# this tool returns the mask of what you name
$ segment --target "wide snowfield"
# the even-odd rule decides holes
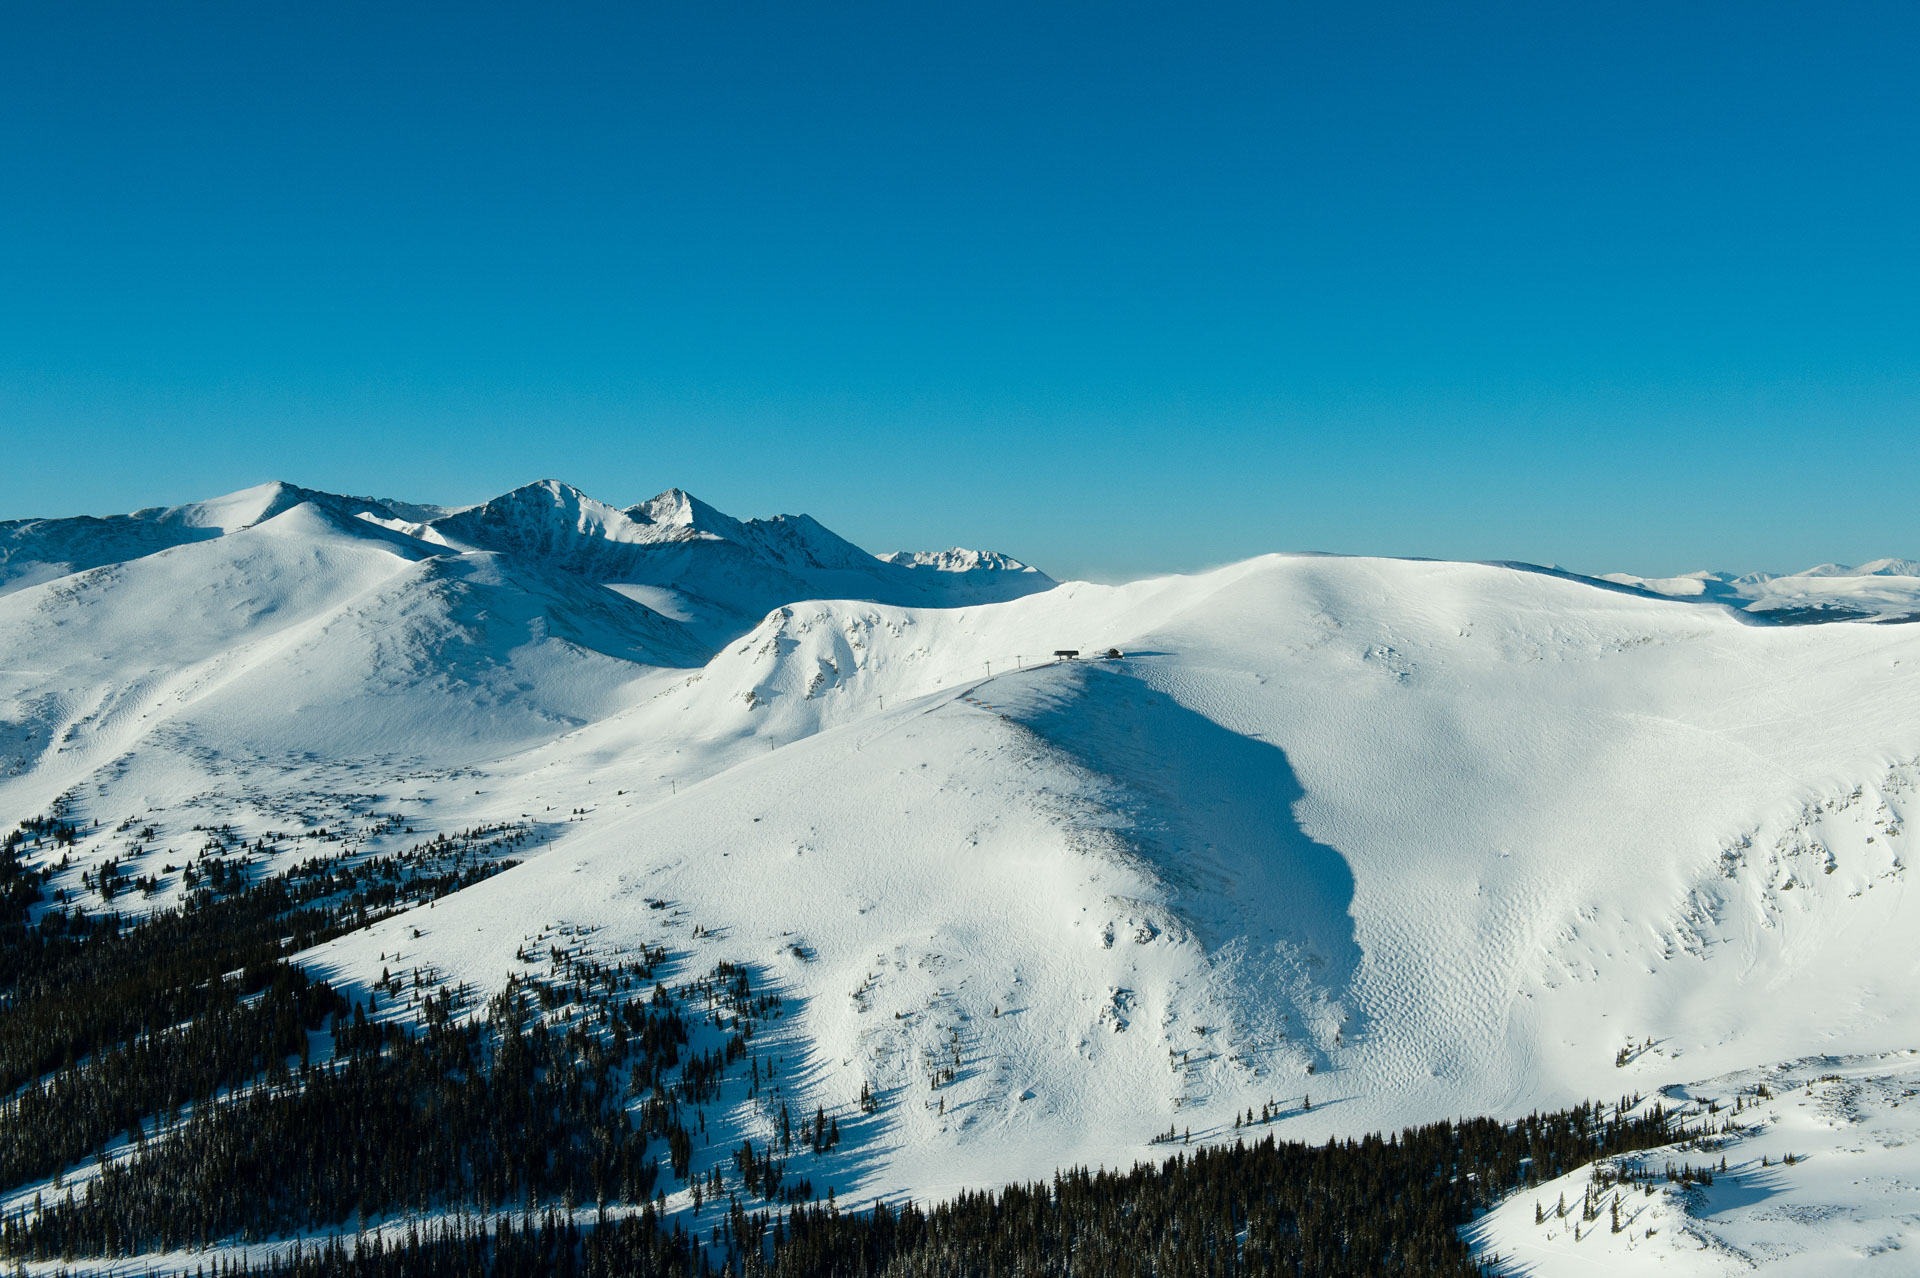
[[[301,504],[241,530],[0,596],[0,812],[18,820],[65,794],[92,832],[67,874],[138,845],[134,875],[193,852],[197,825],[312,832],[370,851],[412,842],[384,813],[423,833],[505,821],[531,830],[539,855],[475,888],[307,955],[316,972],[356,986],[416,968],[494,988],[543,944],[604,953],[663,943],[688,974],[734,960],[785,994],[786,1099],[847,1113],[850,1138],[822,1173],[844,1203],[1047,1176],[1062,1163],[1125,1164],[1161,1151],[1152,1139],[1233,1140],[1237,1120],[1272,1103],[1279,1135],[1315,1140],[1460,1114],[1503,1114],[1717,1078],[1817,1055],[1841,1059],[1882,1131],[1910,1130],[1911,1048],[1920,1047],[1920,924],[1905,817],[1920,775],[1920,627],[1884,624],[1770,625],[1728,609],[1518,567],[1288,555],[1117,587],[1069,584],[1005,602],[944,608],[816,601],[783,606],[707,660],[665,614],[494,553],[429,554],[417,538]],[[1920,1230],[1889,1185],[1920,1181],[1919,1141],[1874,1145],[1857,1193],[1826,1177],[1840,1146],[1786,1173],[1731,1176],[1677,1212],[1707,1221],[1708,1257],[1895,1256]],[[1700,1264],[1679,1228],[1573,1243],[1534,1225],[1531,1197],[1488,1218],[1484,1243],[1541,1274]],[[772,1119],[741,1094],[716,1114],[713,1159]],[[1768,1131],[1792,1141],[1804,1079],[1780,1079]],[[1859,1229],[1799,1209],[1802,1198],[1840,1203]],[[1125,657],[1053,664],[1055,648]],[[851,1110],[864,1083],[882,1098],[871,1117]]]

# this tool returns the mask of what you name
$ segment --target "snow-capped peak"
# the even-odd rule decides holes
[[[875,555],[881,561],[903,567],[958,573],[983,571],[998,572],[1034,573],[1038,570],[1006,554],[955,547],[937,551],[891,551]]]
[[[265,521],[303,503],[313,502],[341,514],[356,514],[377,508],[379,503],[312,490],[282,481],[272,481],[218,497],[172,507],[146,508],[121,517],[166,526],[204,530],[219,534],[230,533]],[[379,513],[390,513],[379,507]]]
[[[1790,575],[1798,577],[1849,578],[1876,576],[1920,577],[1920,561],[1894,558],[1880,558],[1855,566],[1827,563]]]
[[[390,521],[393,514],[379,503],[315,491],[277,480],[204,501],[101,517],[31,518],[0,523],[0,595],[82,571],[150,555],[187,544],[222,537],[272,519],[303,505],[310,505],[339,520],[359,516]]]
[[[587,534],[602,533],[625,519],[621,512],[588,496],[580,490],[557,480],[546,479],[511,490],[460,515],[496,523],[536,524],[543,527],[564,526]]]
[[[737,541],[742,528],[740,522],[679,488],[670,488],[647,500],[628,508],[624,513],[633,522],[676,534],[674,540],[693,535]]]
[[[432,521],[430,529],[451,544],[489,550],[506,551],[539,558],[563,560],[596,543],[636,543],[657,540],[651,529],[623,512],[563,482],[547,479],[519,487],[481,504]]]

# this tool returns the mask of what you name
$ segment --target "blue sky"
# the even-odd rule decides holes
[[[460,503],[551,475],[621,504],[677,484],[741,516],[803,509],[871,549],[967,544],[1006,549],[1060,574],[1114,578],[1290,549],[1551,561],[1584,570],[1776,567],[1920,553],[1911,496],[1920,477],[1920,167],[1912,5],[391,5],[26,3],[0,13],[0,518],[109,511],[193,499],[273,478],[344,491]]]

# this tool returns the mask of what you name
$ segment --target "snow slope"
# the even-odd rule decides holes
[[[1514,566],[1284,555],[1122,586],[1070,584],[993,602],[930,607],[873,601],[891,581],[797,520],[743,525],[672,494],[624,512],[544,484],[410,529],[307,502],[250,527],[0,598],[1,706],[15,774],[0,780],[0,808],[26,816],[62,793],[97,818],[68,875],[127,847],[105,824],[138,814],[157,828],[138,855],[158,861],[212,820],[249,832],[378,806],[428,830],[500,821],[541,827],[549,850],[418,915],[337,940],[308,957],[329,978],[364,986],[395,964],[495,987],[530,939],[563,934],[593,952],[664,943],[690,971],[743,962],[789,1000],[781,1040],[799,1101],[847,1113],[852,1139],[814,1179],[849,1201],[1045,1176],[1064,1162],[1129,1163],[1171,1126],[1196,1140],[1232,1139],[1237,1117],[1273,1101],[1282,1135],[1316,1139],[1463,1113],[1511,1114],[1827,1054],[1872,1057],[1920,1046],[1920,908],[1909,888],[1907,809],[1920,776],[1920,628],[1892,625],[1775,626],[1748,612]],[[877,581],[867,603],[787,597],[707,659],[698,637],[786,581]],[[714,1116],[713,1159],[771,1119],[742,1095]],[[1112,648],[1121,660],[1052,663],[1055,648]],[[871,1117],[850,1111],[864,1083],[882,1097]],[[922,558],[896,556],[887,569],[941,572]],[[1894,1149],[1888,1175],[1920,1172]]]
[[[241,529],[0,597],[0,757],[31,791],[59,790],[108,773],[155,768],[209,787],[217,777],[295,758],[467,754],[545,738],[598,714],[645,669],[635,662],[697,662],[705,653],[675,625],[608,591],[590,592],[563,577],[530,575],[492,555],[455,557],[307,501]]]
[[[1912,1274],[1919,1267],[1920,1213],[1914,1212],[1914,1157],[1909,1151],[1920,1134],[1920,1061],[1909,1051],[1849,1057],[1820,1056],[1768,1065],[1668,1091],[1667,1099],[1720,1110],[1718,1117],[1700,1113],[1692,1127],[1731,1122],[1739,1129],[1708,1140],[1706,1149],[1676,1148],[1608,1161],[1649,1171],[1655,1182],[1644,1189],[1606,1190],[1597,1219],[1583,1223],[1578,1209],[1594,1178],[1582,1170],[1515,1196],[1475,1225],[1471,1234],[1482,1251],[1504,1257],[1506,1271],[1551,1278],[1595,1273],[1720,1276],[1762,1270],[1779,1275]],[[1667,1164],[1715,1168],[1712,1185],[1675,1183],[1663,1179]],[[1616,1232],[1611,1202],[1617,1196],[1622,1206]],[[1559,1215],[1562,1200],[1574,1208]]]
[[[1907,1044],[1920,1026],[1903,811],[1920,769],[1920,634],[1904,627],[1763,627],[1727,613],[1593,589],[1555,576],[1474,565],[1270,557],[1195,578],[1059,590],[1001,606],[940,612],[820,603],[783,610],[694,679],[492,770],[548,805],[594,810],[559,851],[441,906],[429,961],[470,980],[497,981],[529,928],[566,923],[613,944],[666,939],[773,971],[805,1006],[806,1049],[821,1096],[845,1101],[866,1081],[889,1090],[892,1150],[860,1187],[927,1191],[1133,1156],[1169,1122],[1220,1137],[1247,1106],[1315,1098],[1288,1129],[1314,1137],[1459,1112],[1511,1113],[1822,1050],[1881,1051]],[[1120,662],[1006,669],[1033,649],[1116,642],[1132,654]],[[666,899],[709,936],[662,934],[646,899]],[[329,960],[352,973],[393,940],[342,940]],[[965,1077],[934,1094],[925,1070],[957,1041]],[[1616,1068],[1618,1049],[1651,1038],[1654,1046]]]
[[[378,507],[361,499],[336,497],[275,481],[209,501],[168,508],[154,508],[103,518],[32,519],[0,522],[0,594],[93,568],[145,556],[175,546],[216,538],[261,522],[307,501],[335,511],[356,514]]]

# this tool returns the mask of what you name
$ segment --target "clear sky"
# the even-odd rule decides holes
[[[460,503],[551,475],[620,505],[678,485],[739,516],[803,510],[871,549],[967,544],[1007,550],[1059,574],[1114,578],[1290,549],[1528,559],[1583,569],[1787,568],[1920,552],[1920,65],[1920,8],[1899,4],[843,4],[125,3],[19,0],[0,9],[0,518],[115,511],[212,495],[272,478],[341,491]]]

